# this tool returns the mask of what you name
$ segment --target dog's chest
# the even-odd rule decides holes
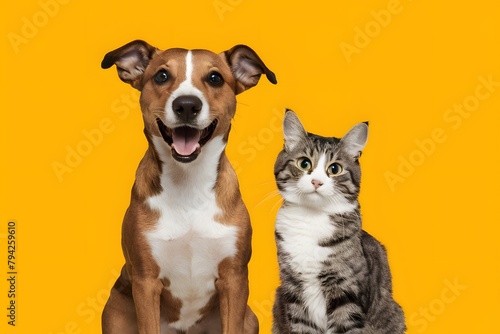
[[[206,205],[199,208],[186,211],[179,207],[167,209],[162,213],[155,229],[148,232],[147,236],[153,255],[160,269],[160,278],[168,278],[171,283],[171,289],[175,296],[179,297],[189,289],[179,289],[179,293],[175,293],[176,284],[188,284],[192,280],[196,288],[202,280],[213,280],[218,277],[217,266],[223,259],[236,254],[236,227],[224,225],[214,220],[217,211],[215,205]]]
[[[182,303],[179,320],[170,325],[179,329],[188,328],[198,321],[201,316],[200,312],[207,304],[215,292],[215,281],[218,277],[218,266],[222,260],[236,254],[237,227],[223,224],[215,220],[222,213],[216,202],[216,197],[213,185],[217,176],[207,171],[194,171],[194,176],[181,180],[169,176],[162,177],[163,192],[148,199],[149,206],[160,213],[159,219],[154,229],[147,232],[146,236],[154,258],[160,269],[159,279],[167,278],[170,283],[167,287],[175,298],[179,299]]]
[[[180,319],[175,323],[169,325],[180,329],[188,328],[201,318],[200,312],[207,304],[215,292],[215,281],[218,277],[218,265],[225,258],[235,255],[237,227],[224,225],[214,220],[218,210],[214,200],[210,200],[195,208],[188,209],[181,206],[164,206],[159,220],[155,229],[146,234],[155,260],[160,268],[159,278],[169,280],[170,284],[168,288],[174,297],[181,301]]]

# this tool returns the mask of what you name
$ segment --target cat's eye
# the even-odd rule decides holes
[[[302,158],[300,158],[297,162],[297,166],[301,169],[305,171],[307,171],[311,170],[312,166],[312,164],[310,160],[308,158],[304,157]]]
[[[340,174],[343,170],[343,169],[341,165],[337,163],[334,163],[327,167],[327,172],[329,176],[334,176]]]

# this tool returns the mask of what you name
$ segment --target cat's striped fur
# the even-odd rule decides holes
[[[358,196],[360,187],[361,173],[358,160],[366,143],[368,126],[364,123],[358,124],[341,139],[321,137],[306,132],[296,115],[290,111],[286,112],[284,124],[285,144],[275,164],[276,181],[284,202],[278,213],[276,224],[276,237],[281,283],[276,293],[276,299],[273,310],[274,315],[273,334],[295,333],[328,334],[344,333],[355,334],[399,334],[405,332],[405,321],[401,307],[393,300],[391,276],[384,247],[370,235],[361,229],[361,220]]]

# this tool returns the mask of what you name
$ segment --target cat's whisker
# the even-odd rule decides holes
[[[274,190],[272,191],[261,201],[254,207],[256,207],[260,206],[262,204],[268,200],[269,200],[278,195],[279,195],[279,191],[278,190]]]
[[[294,189],[294,191],[299,198],[304,197],[302,196],[306,193],[304,191],[297,187],[297,188]]]
[[[281,197],[280,197],[276,203],[272,206],[271,211],[274,211],[277,206],[281,204],[282,205],[284,201]]]

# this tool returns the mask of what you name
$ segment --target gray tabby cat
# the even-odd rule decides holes
[[[379,242],[361,228],[360,206],[358,201],[361,173],[358,160],[367,140],[368,124],[362,123],[355,126],[341,139],[323,137],[307,133],[295,113],[287,110],[284,121],[285,148],[279,153],[274,170],[278,189],[285,200],[276,219],[276,238],[280,271],[281,285],[277,290],[273,311],[274,315],[273,334],[302,333],[397,334],[405,332],[405,321],[402,309],[393,299],[391,277],[385,249]]]

